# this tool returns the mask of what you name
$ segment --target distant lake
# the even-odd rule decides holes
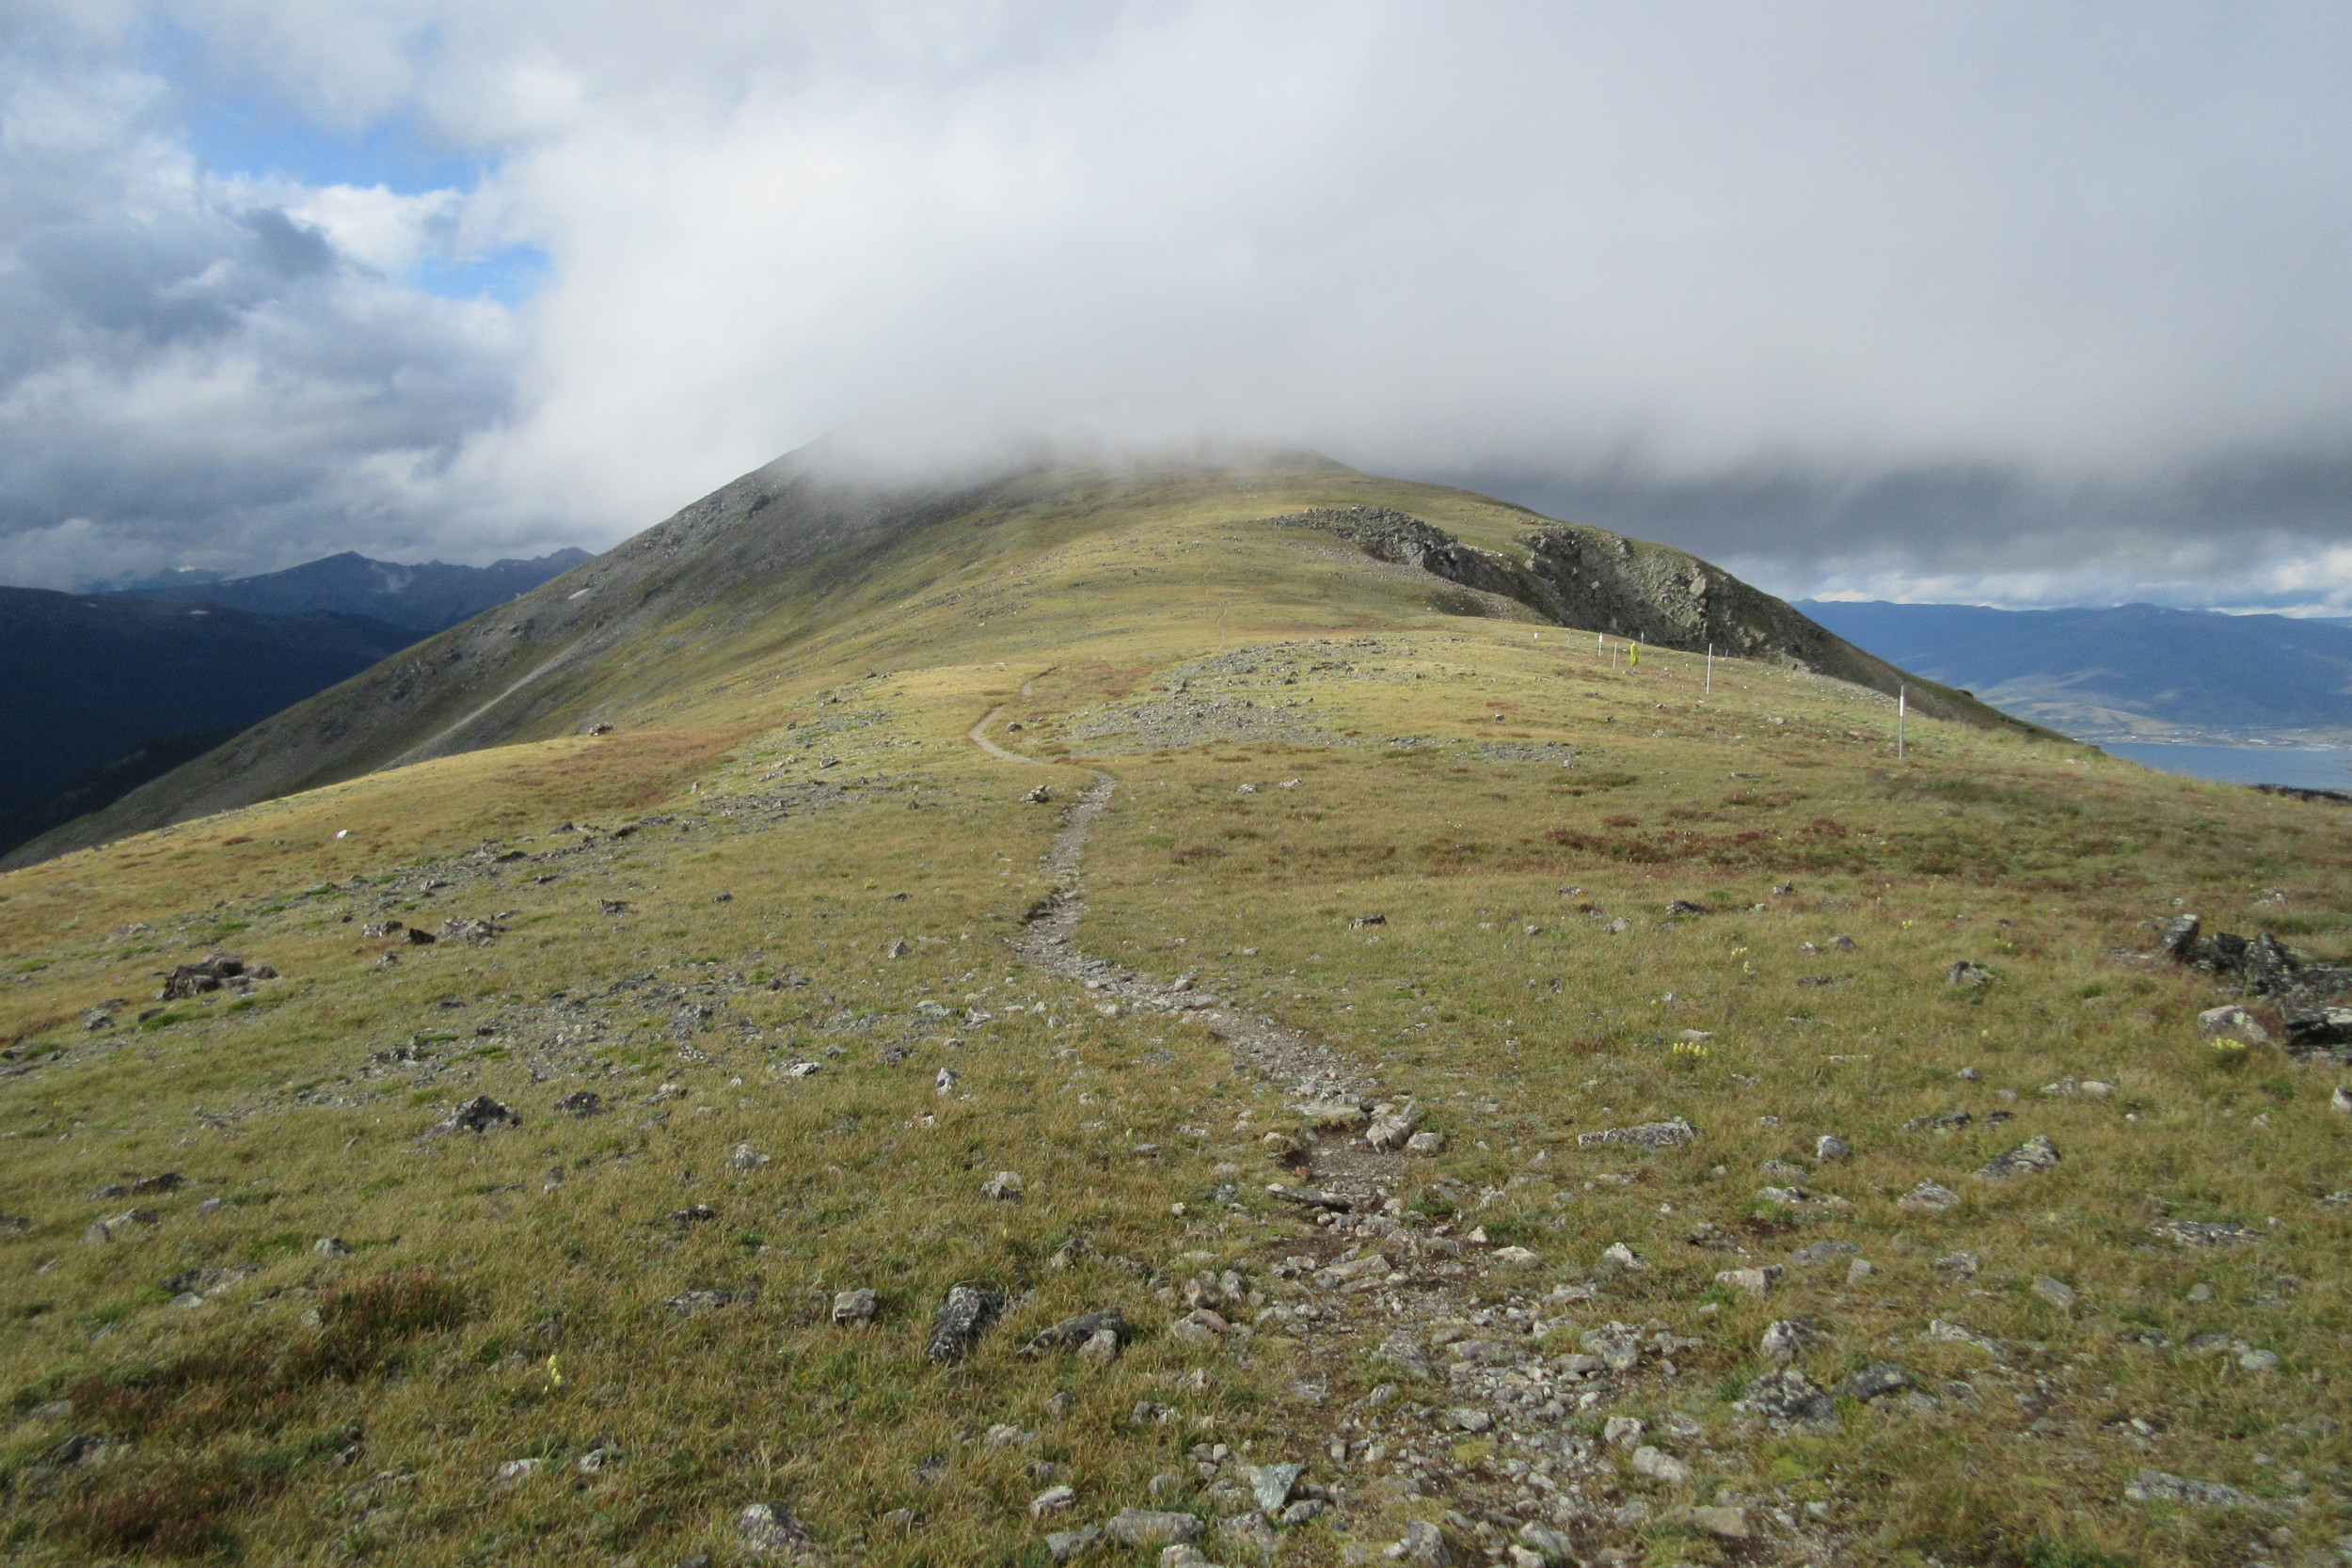
[[[2151,768],[2220,782],[2281,784],[2298,787],[2352,790],[2352,748],[2227,747],[2151,743],[2102,743],[2101,750]]]

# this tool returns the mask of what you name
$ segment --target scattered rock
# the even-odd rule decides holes
[[[1724,1541],[1745,1541],[1750,1533],[1745,1512],[1740,1508],[1724,1506],[1703,1506],[1691,1509],[1688,1514],[1691,1522],[1708,1534]]]
[[[1687,1465],[1668,1452],[1653,1446],[1643,1445],[1636,1448],[1631,1455],[1630,1466],[1635,1472],[1651,1478],[1668,1485],[1678,1485],[1689,1481],[1692,1472]]]
[[[964,1361],[984,1333],[1003,1312],[1005,1300],[996,1292],[967,1284],[952,1286],[935,1316],[925,1355],[935,1364],[951,1365]]]
[[[1992,970],[1969,960],[1954,960],[1946,973],[1948,985],[1980,988],[1992,982],[1995,976]]]
[[[1349,1212],[1351,1205],[1347,1199],[1321,1190],[1278,1183],[1267,1185],[1267,1193],[1279,1200],[1309,1208],[1342,1212]]]
[[[757,1295],[755,1288],[738,1291],[701,1290],[689,1291],[664,1299],[664,1307],[679,1318],[690,1319],[703,1313],[755,1301]]]
[[[1858,1253],[1859,1249],[1853,1243],[1836,1240],[1826,1240],[1807,1244],[1791,1254],[1790,1262],[1799,1267],[1812,1267]]]
[[[1465,1406],[1452,1409],[1448,1412],[1448,1418],[1457,1430],[1474,1433],[1486,1432],[1493,1426],[1493,1418],[1488,1412],[1475,1407]]]
[[[2233,1039],[2250,1045],[2268,1044],[2271,1038],[2268,1032],[2244,1006],[2230,1005],[2205,1010],[2199,1014],[2198,1027],[2201,1037],[2211,1039]]]
[[[1037,1334],[1023,1346],[1021,1354],[1031,1358],[1041,1356],[1054,1350],[1086,1346],[1099,1335],[1111,1336],[1113,1353],[1134,1335],[1120,1309],[1114,1307],[1095,1310],[1066,1319]]]
[[[2193,1480],[2148,1469],[2139,1470],[2124,1489],[2124,1499],[2136,1503],[2165,1502],[2198,1508],[2269,1511],[2276,1505],[2240,1490],[2216,1482]]]
[[[1780,1265],[1765,1265],[1721,1272],[1715,1275],[1715,1282],[1757,1297],[1763,1296],[1775,1287],[1785,1272]]]
[[[1817,1386],[1801,1370],[1790,1365],[1755,1381],[1733,1407],[1772,1423],[1798,1426],[1821,1431],[1834,1429],[1837,1423],[1834,1399]]]
[[[1252,1495],[1260,1509],[1268,1515],[1278,1514],[1288,1505],[1299,1478],[1304,1473],[1305,1465],[1294,1462],[1270,1465],[1248,1466],[1247,1476]]]
[[[440,1122],[427,1130],[425,1136],[439,1136],[462,1132],[482,1134],[491,1131],[522,1126],[522,1118],[510,1107],[484,1094],[474,1097],[461,1104]]]
[[[1845,1140],[1833,1134],[1823,1134],[1816,1140],[1816,1159],[1825,1162],[1840,1162],[1851,1158],[1852,1151],[1851,1147]]]
[[[223,952],[215,952],[197,963],[175,966],[166,979],[157,1000],[167,1002],[191,999],[200,994],[220,990],[226,984],[275,977],[275,971],[262,965],[250,971],[240,957]]]
[[[1672,1120],[1611,1129],[1580,1134],[1578,1140],[1580,1148],[1624,1146],[1659,1149],[1691,1143],[1696,1134],[1686,1120],[1678,1117]]]
[[[1774,1322],[1767,1327],[1759,1341],[1759,1353],[1767,1361],[1790,1362],[1798,1359],[1811,1347],[1827,1341],[1831,1337],[1819,1323],[1809,1319],[1793,1319]]]
[[[453,917],[443,922],[438,932],[441,939],[462,942],[468,945],[476,946],[486,944],[502,932],[503,928],[490,920],[467,917]]]
[[[1578,1341],[1584,1352],[1598,1358],[1611,1371],[1630,1371],[1638,1366],[1642,1355],[1643,1329],[1633,1325],[1612,1322],[1602,1327],[1584,1332]]]
[[[1931,1180],[1923,1180],[1896,1202],[1898,1208],[1937,1213],[1947,1212],[1962,1201],[1959,1194]]]
[[[162,1290],[175,1298],[194,1296],[200,1300],[217,1294],[259,1271],[258,1267],[249,1265],[204,1267],[181,1271],[160,1281]],[[72,1413],[69,1401],[66,1408],[43,1418],[59,1418]]]
[[[1453,1568],[1454,1558],[1443,1537],[1435,1525],[1419,1519],[1408,1523],[1402,1537],[1387,1548],[1384,1554],[1389,1560],[1410,1565],[1410,1568]]]
[[[1000,1170],[981,1185],[981,1192],[984,1196],[995,1201],[1020,1201],[1025,1197],[1025,1188],[1024,1179],[1016,1172]]]
[[[1066,1511],[1074,1504],[1076,1494],[1072,1485],[1060,1484],[1049,1488],[1031,1499],[1027,1506],[1029,1516],[1040,1519],[1049,1513]]]
[[[1231,1544],[1241,1548],[1261,1563],[1272,1563],[1278,1549],[1277,1540],[1265,1515],[1256,1511],[1248,1511],[1220,1519],[1217,1528],[1218,1535]],[[1320,1510],[1323,1503],[1311,1501],[1294,1505],[1294,1509],[1310,1507]],[[1289,1517],[1290,1510],[1286,1510],[1281,1521],[1286,1524],[1295,1523]]]
[[[313,1243],[312,1250],[316,1255],[324,1257],[348,1257],[352,1255],[352,1249],[342,1238],[329,1236],[320,1238]]]
[[[943,1067],[939,1069],[934,1081],[934,1093],[940,1096],[953,1096],[960,1083],[960,1075],[953,1068]]]
[[[1573,1560],[1573,1542],[1565,1532],[1540,1522],[1531,1521],[1520,1526],[1517,1535],[1520,1547],[1539,1559],[1546,1568],[1558,1568]]]
[[[1401,1332],[1390,1336],[1380,1346],[1375,1356],[1410,1377],[1426,1381],[1434,1375],[1431,1365],[1422,1352],[1410,1337]]]
[[[1425,1118],[1425,1112],[1410,1099],[1392,1106],[1376,1106],[1363,1141],[1374,1149],[1391,1150],[1405,1147]]]
[[[582,1089],[565,1096],[554,1102],[553,1110],[583,1119],[603,1113],[606,1107],[600,1096],[596,1092]]]
[[[1977,1252],[1962,1250],[1936,1259],[1932,1266],[1938,1274],[1954,1282],[1963,1282],[1974,1278],[1981,1267],[1981,1258]]]
[[[1050,785],[1040,784],[1019,797],[1022,803],[1050,803],[1054,798]]]
[[[2185,1247],[2206,1248],[2253,1243],[2262,1241],[2260,1233],[2247,1227],[2231,1224],[2201,1222],[2168,1218],[2153,1223],[2149,1227],[2152,1234]]]
[[[831,1317],[834,1325],[845,1327],[863,1327],[874,1322],[878,1309],[878,1293],[870,1288],[859,1288],[835,1293],[833,1304]]]
[[[1350,1132],[1366,1124],[1370,1118],[1364,1108],[1351,1100],[1328,1100],[1300,1102],[1294,1107],[1297,1115],[1311,1127],[1318,1131]]]
[[[1145,1510],[1131,1507],[1124,1509],[1104,1526],[1110,1539],[1134,1547],[1162,1547],[1173,1544],[1191,1544],[1198,1542],[1204,1530],[1201,1521],[1191,1513]]]
[[[103,1244],[144,1233],[158,1225],[162,1217],[158,1212],[145,1209],[132,1209],[94,1222],[85,1229],[85,1240],[94,1244]]]
[[[2074,1288],[2052,1276],[2043,1275],[2036,1278],[2029,1287],[2035,1295],[2062,1310],[2070,1309],[2077,1300],[2077,1293]]]
[[[1374,927],[1385,927],[1388,923],[1384,913],[1372,913],[1354,917],[1350,923],[1350,929],[1361,929]]]
[[[730,1167],[739,1172],[751,1172],[764,1167],[771,1163],[770,1156],[755,1150],[747,1144],[738,1144],[726,1162]]]
[[[1997,1356],[2003,1354],[2000,1344],[1993,1338],[1955,1323],[1932,1319],[1921,1338],[1931,1342],[1963,1344]]]
[[[2015,1148],[1996,1157],[1975,1173],[1985,1180],[2001,1180],[2019,1175],[2035,1173],[2049,1169],[2060,1162],[2061,1156],[2052,1140],[2045,1135],[2037,1135]]]
[[[1444,1133],[1434,1131],[1423,1131],[1415,1133],[1406,1140],[1405,1147],[1406,1152],[1422,1155],[1434,1155],[1442,1151],[1446,1143]],[[2344,1091],[2339,1090],[2340,1096]]]
[[[1057,1564],[1067,1563],[1098,1548],[1105,1538],[1102,1526],[1088,1526],[1074,1530],[1049,1533],[1044,1540],[1052,1560]]]
[[[1611,1244],[1602,1255],[1604,1262],[1628,1272],[1640,1272],[1647,1266],[1627,1243],[1621,1242]]]
[[[1913,1380],[1906,1370],[1895,1364],[1882,1362],[1873,1364],[1852,1374],[1845,1385],[1846,1393],[1856,1401],[1866,1402],[1899,1392],[1912,1386]]]
[[[744,1550],[756,1555],[814,1556],[816,1543],[788,1508],[755,1502],[743,1508],[735,1520],[738,1537]]]

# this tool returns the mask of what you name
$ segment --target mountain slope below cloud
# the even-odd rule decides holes
[[[110,596],[74,595],[40,590],[0,587],[0,666],[10,673],[0,688],[0,735],[10,743],[10,763],[0,774],[0,826],[14,831],[7,844],[56,825],[55,813],[17,818],[69,785],[82,785],[83,810],[103,802],[90,794],[94,774],[114,780],[114,795],[187,756],[187,747],[173,740],[240,729],[377,662],[412,641],[406,629],[364,617],[335,614],[275,616]],[[140,774],[134,752],[145,752],[150,771]]]
[[[1805,601],[1798,607],[1831,630],[1889,660],[1964,689],[2008,711],[2087,740],[2229,741],[2295,737],[2316,743],[2352,738],[2352,626],[2270,615],[2235,616],[2147,606],[2015,612],[1970,606]]]
[[[1052,640],[1149,626],[1162,638],[1190,637],[1212,610],[1229,632],[1311,603],[1337,626],[1390,625],[1428,616],[1499,616],[1774,662],[1892,694],[1907,679],[1918,712],[1997,728],[2016,721],[1857,650],[1776,600],[1683,552],[1549,518],[1465,492],[1366,475],[1314,455],[1146,470],[1038,465],[977,483],[886,482],[838,467],[816,450],[792,454],[727,485],[592,562],[288,712],[12,858],[18,862],[398,766],[607,723],[646,726],[757,685],[784,659],[866,660],[885,666],[940,655],[1023,657]],[[1202,554],[1179,573],[1165,564],[1173,539]]]
[[[400,564],[346,552],[278,572],[225,580],[150,586],[122,590],[122,595],[170,602],[202,604],[281,616],[320,611],[364,615],[426,635],[456,626],[487,609],[507,602],[593,558],[575,546],[530,560],[506,559],[480,567],[441,563]]]

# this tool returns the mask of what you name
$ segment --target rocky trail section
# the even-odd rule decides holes
[[[1490,1243],[1472,1211],[1495,1196],[1444,1183],[1416,1192],[1411,1159],[1443,1146],[1416,1100],[1382,1098],[1369,1070],[1299,1031],[1196,990],[1189,974],[1164,980],[1087,954],[1079,947],[1085,845],[1117,787],[1099,771],[1073,805],[1043,863],[1055,891],[1033,907],[1010,947],[1029,966],[1087,988],[1103,1016],[1187,1016],[1232,1047],[1237,1060],[1282,1091],[1302,1124],[1300,1136],[1268,1133],[1265,1145],[1292,1180],[1268,1184],[1269,1195],[1312,1218],[1314,1236],[1270,1235],[1263,1279],[1204,1274],[1184,1285],[1171,1335],[1200,1349],[1222,1348],[1239,1369],[1265,1366],[1265,1350],[1289,1353],[1288,1464],[1254,1464],[1220,1444],[1198,1443],[1191,1453],[1216,1531],[1197,1547],[1186,1537],[1163,1556],[1170,1568],[1278,1560],[1284,1549],[1277,1530],[1330,1513],[1347,1562],[1385,1560],[1431,1568],[1482,1560],[1530,1568],[1642,1562],[1651,1528],[1707,1535],[1757,1561],[1831,1560],[1834,1544],[1819,1513],[1723,1489],[1708,1506],[1671,1508],[1635,1489],[1680,1486],[1697,1471],[1725,1468],[1708,1444],[1735,1437],[1673,1413],[1652,1421],[1607,1414],[1612,1407],[1666,1408],[1683,1360],[1705,1346],[1658,1323],[1574,1317],[1638,1258],[1604,1259],[1587,1283],[1540,1292],[1533,1251]],[[1833,1397],[1790,1365],[1756,1383],[1747,1423],[1769,1434],[1835,1419]],[[1118,1532],[1118,1522],[1050,1536],[1056,1561],[1075,1560]],[[967,733],[977,747],[1005,761],[1040,766],[989,739],[994,709]],[[1247,1326],[1223,1316],[1248,1299],[1270,1300]],[[1890,1368],[1889,1389],[1908,1387],[1908,1375]]]

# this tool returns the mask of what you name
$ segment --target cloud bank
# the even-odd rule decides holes
[[[0,314],[0,577],[51,582],[122,563],[277,564],[338,546],[465,559],[564,542],[606,545],[739,471],[846,423],[912,419],[1144,445],[1210,438],[1311,444],[1365,467],[1455,480],[1698,549],[1780,590],[2054,603],[2147,595],[2170,602],[2352,608],[2352,254],[2340,182],[2352,111],[2333,78],[2352,34],[2342,8],[1425,5],[669,4],[415,0],[125,0],[29,22],[8,64]],[[396,121],[480,166],[469,181],[421,190],[208,166],[188,128],[214,101],[269,102],[330,141]],[[536,289],[511,303],[434,286],[431,265],[517,245],[548,259]]]

